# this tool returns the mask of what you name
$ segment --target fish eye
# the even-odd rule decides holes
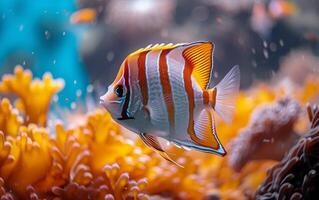
[[[124,89],[123,85],[117,85],[114,89],[114,93],[119,97],[123,97],[124,93]]]

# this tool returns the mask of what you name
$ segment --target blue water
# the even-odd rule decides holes
[[[12,72],[15,65],[19,64],[26,68],[31,69],[35,77],[42,77],[43,73],[48,71],[52,73],[54,77],[59,77],[65,80],[65,88],[59,94],[59,103],[62,105],[68,105],[76,99],[76,90],[85,90],[88,80],[86,69],[81,61],[79,53],[79,40],[85,28],[70,24],[69,21],[70,14],[76,10],[75,2],[71,0],[43,0],[39,1],[29,0],[0,0],[0,75]]]

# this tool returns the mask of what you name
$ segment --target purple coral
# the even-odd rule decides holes
[[[294,125],[298,118],[301,109],[298,103],[294,100],[289,98],[279,100],[275,104],[262,106],[253,113],[248,126],[240,132],[239,136],[230,143],[229,165],[236,171],[240,171],[249,161],[263,159],[280,160],[288,148],[289,149],[296,142],[299,136],[293,129]]]

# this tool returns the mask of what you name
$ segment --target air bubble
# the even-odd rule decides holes
[[[269,46],[271,51],[273,52],[277,51],[277,45],[276,44],[272,42],[271,44],[270,42],[270,46]]]
[[[264,48],[263,53],[265,58],[268,59],[269,57],[268,51],[265,49]]]
[[[20,32],[24,30],[24,25],[21,24],[19,27],[19,30]]]
[[[114,53],[111,51],[110,50],[107,54],[107,59],[109,62],[113,61],[114,57]]]
[[[77,106],[75,102],[72,102],[71,105],[71,109],[74,110],[75,110]]]
[[[93,85],[89,84],[91,85],[86,86],[88,87],[86,88],[88,93],[92,93],[93,91]]]
[[[82,90],[80,89],[79,88],[76,92],[76,96],[79,97],[82,95]]]

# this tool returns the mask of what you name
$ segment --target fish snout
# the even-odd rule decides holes
[[[107,101],[107,98],[105,93],[104,95],[100,96],[100,100],[99,98],[100,102],[99,100],[100,105],[106,106],[105,105]]]
[[[104,101],[102,97],[100,97],[100,99],[99,103],[102,104],[104,103]]]

